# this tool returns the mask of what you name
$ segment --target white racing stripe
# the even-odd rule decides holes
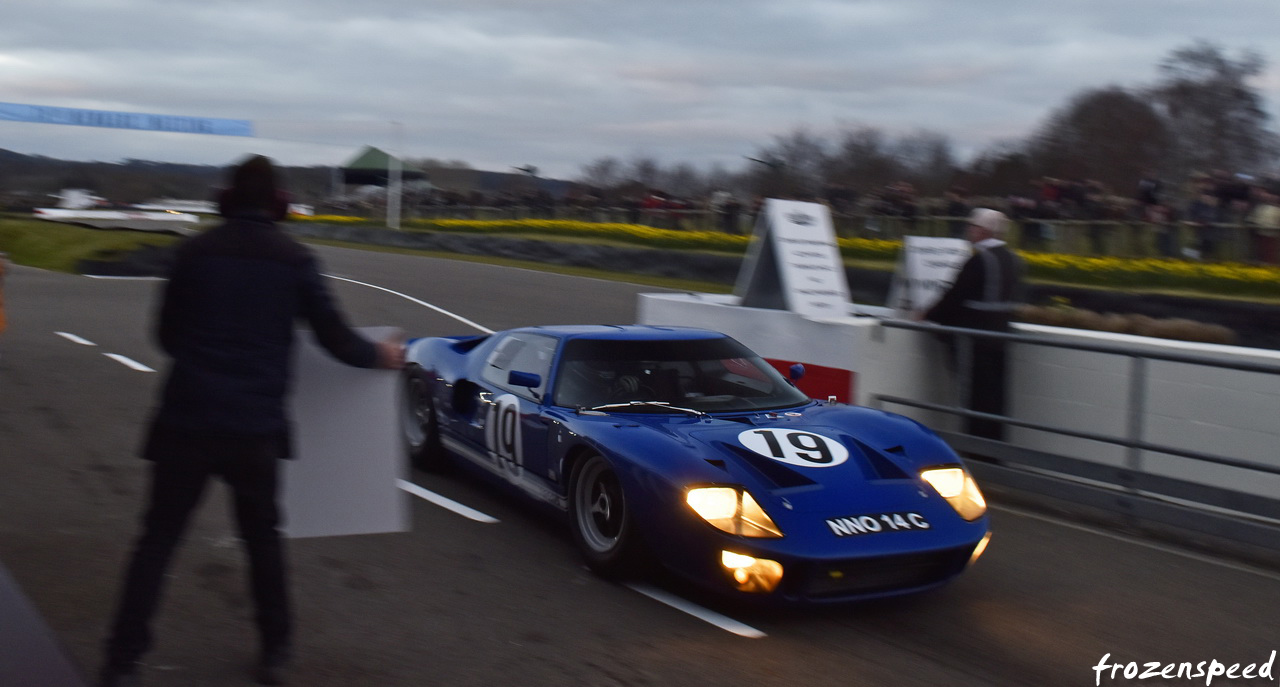
[[[380,286],[330,274],[326,274],[322,276],[333,279],[347,282],[383,291],[401,297],[414,303],[433,310],[490,335],[492,330],[470,320],[432,304],[396,291]]]
[[[71,333],[58,331],[53,333],[75,343],[88,346],[97,346],[94,342],[88,340]]]
[[[412,482],[405,480],[396,480],[399,488],[427,501],[474,521],[490,524],[499,523],[498,519],[430,491]]]
[[[154,372],[155,370],[145,365],[120,354],[110,353],[102,354],[136,371],[149,372]]]
[[[697,605],[684,599],[646,585],[633,585],[626,585],[634,591],[681,611],[736,635],[752,639],[768,637],[764,632],[728,617]]]

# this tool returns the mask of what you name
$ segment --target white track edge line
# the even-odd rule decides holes
[[[754,639],[767,637],[767,634],[760,630],[679,597],[646,585],[636,584],[627,584],[628,588],[659,602],[681,611],[738,636]]]
[[[401,297],[414,303],[433,310],[474,328],[488,334],[492,334],[494,330],[485,327],[466,318],[432,304],[385,287],[331,274],[324,274],[323,276],[333,279],[347,282],[383,291]]]
[[[145,365],[120,354],[110,353],[104,353],[103,355],[137,371],[148,372],[155,372],[155,370]]]
[[[55,334],[77,344],[89,346],[96,346],[97,344],[74,334],[60,331],[55,331],[54,334]]]
[[[500,523],[498,519],[464,505],[428,490],[412,482],[402,479],[397,481],[397,486],[401,489],[422,499],[467,518],[479,522],[489,524]]]

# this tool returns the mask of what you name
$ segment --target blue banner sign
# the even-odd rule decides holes
[[[252,121],[229,119],[134,113],[6,103],[0,101],[0,121],[42,123],[198,134],[253,137]]]

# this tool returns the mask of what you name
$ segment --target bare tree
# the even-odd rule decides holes
[[[709,190],[723,189],[736,193],[745,193],[745,188],[743,181],[743,173],[729,170],[723,164],[715,163],[710,167],[705,176],[705,180]]]
[[[998,142],[981,152],[970,164],[962,176],[962,182],[973,195],[980,196],[999,196],[1028,195],[1031,191],[1031,184],[1035,173],[1024,143],[1020,141],[1007,140]]]
[[[657,188],[661,173],[661,165],[651,157],[637,155],[629,161],[625,174],[625,180],[639,184],[647,188]]]
[[[834,153],[828,160],[826,171],[828,183],[849,187],[863,191],[884,187],[902,178],[903,170],[892,149],[893,145],[878,128],[860,127],[843,133]]]
[[[891,154],[900,169],[903,177],[917,186],[922,193],[939,195],[948,187],[956,173],[957,166],[950,141],[945,135],[927,130],[921,130],[912,134],[901,137],[891,147]]]
[[[1144,174],[1164,168],[1172,141],[1163,119],[1148,101],[1120,87],[1114,86],[1080,92],[1063,107],[1053,112],[1032,138],[1028,146],[1032,164],[1042,175],[1076,179],[1096,179],[1112,189],[1133,189]]]
[[[827,163],[826,142],[803,129],[797,129],[786,135],[776,137],[771,145],[761,149],[747,159],[754,164],[747,172],[751,187],[759,195],[770,197],[810,199],[819,197],[824,185]]]
[[[678,163],[668,169],[660,169],[658,176],[658,187],[670,194],[686,198],[697,198],[703,196],[707,193],[707,183],[704,176],[695,167],[688,163]]]
[[[1219,169],[1234,172],[1258,171],[1274,161],[1277,154],[1277,135],[1267,128],[1268,115],[1263,108],[1263,98],[1248,81],[1264,72],[1265,62],[1259,52],[1244,50],[1237,59],[1230,58],[1216,45],[1202,40],[1175,50],[1158,66],[1162,77],[1150,94],[1161,108],[1175,139],[1181,165],[1187,172]]]
[[[606,156],[595,159],[582,167],[577,181],[601,189],[611,189],[620,185],[626,180],[623,171],[623,165],[616,157]]]

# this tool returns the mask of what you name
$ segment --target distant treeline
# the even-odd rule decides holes
[[[72,161],[19,153],[0,149],[0,209],[21,211],[51,203],[53,196],[63,189],[85,189],[116,203],[131,204],[161,198],[173,198],[199,200],[212,199],[224,182],[225,168],[220,166],[184,164],[128,159],[120,162]],[[331,194],[333,169],[324,167],[283,167],[290,191],[297,202],[312,203]]]

